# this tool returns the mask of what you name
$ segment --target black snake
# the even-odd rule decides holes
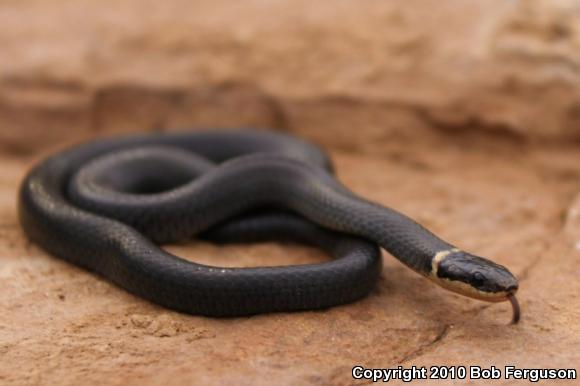
[[[379,245],[410,268],[446,288],[464,295],[492,302],[510,300],[514,309],[514,323],[519,317],[519,307],[514,295],[518,287],[517,280],[505,267],[463,251],[444,241],[401,213],[357,196],[335,179],[329,157],[314,145],[288,135],[252,130],[215,131],[149,134],[100,140],[72,147],[46,159],[31,170],[22,182],[19,198],[19,216],[26,235],[48,252],[101,275],[132,293],[164,306],[188,313],[215,316],[237,316],[268,312],[317,309],[350,302],[363,297],[372,289],[382,269]],[[325,263],[276,267],[224,268],[193,263],[165,252],[158,244],[185,240],[195,236],[219,242],[241,242],[275,239],[291,240],[318,246],[336,258]]]

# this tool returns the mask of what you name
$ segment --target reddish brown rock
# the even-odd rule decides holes
[[[319,137],[313,130],[335,130],[338,145],[348,146],[353,128],[373,139],[368,144],[384,143],[393,132],[399,135],[422,135],[425,126],[458,135],[474,132],[528,140],[557,141],[579,138],[580,117],[580,12],[574,2],[537,0],[513,2],[415,1],[388,3],[369,0],[315,5],[308,1],[245,2],[172,0],[168,2],[125,1],[86,3],[63,0],[54,5],[39,1],[10,2],[0,7],[2,57],[0,61],[0,138],[5,147],[22,151],[34,150],[61,140],[98,133],[195,125],[245,125],[272,126]],[[352,146],[366,147],[362,141]]]
[[[577,164],[580,158],[575,149],[543,150],[519,146],[466,149],[444,137],[437,142],[438,153],[426,152],[426,147],[408,142],[403,154],[386,149],[382,154],[366,155],[335,151],[340,178],[358,193],[406,212],[452,242],[509,266],[521,280],[519,297],[524,315],[518,326],[507,326],[511,313],[508,303],[492,305],[456,296],[433,286],[386,255],[383,277],[374,293],[364,300],[325,311],[255,316],[250,318],[216,319],[177,314],[140,300],[86,272],[55,259],[26,242],[17,223],[14,202],[18,180],[31,161],[4,157],[0,182],[0,294],[0,303],[5,315],[0,324],[0,379],[6,384],[76,384],[80,378],[87,384],[116,383],[120,384],[203,383],[270,384],[273,378],[281,384],[352,384],[350,369],[356,364],[379,367],[449,365],[576,367],[580,356],[578,265],[576,203],[568,209],[570,194],[578,189],[577,178],[555,161],[561,156]],[[195,242],[185,246],[170,246],[168,250],[199,262],[224,266],[304,263],[323,260],[323,256],[314,250],[273,244],[219,247]],[[569,211],[563,229],[560,217],[565,209]]]

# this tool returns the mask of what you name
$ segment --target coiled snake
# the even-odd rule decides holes
[[[99,274],[132,293],[161,305],[183,312],[213,316],[237,316],[267,312],[318,309],[351,302],[364,296],[372,289],[382,268],[379,245],[410,268],[445,288],[467,296],[492,302],[510,300],[514,310],[514,323],[519,319],[519,307],[514,295],[518,287],[517,281],[507,269],[486,259],[465,252],[442,240],[403,214],[355,195],[334,178],[329,157],[316,146],[291,136],[271,132],[247,130],[215,131],[150,134],[100,140],[75,146],[46,159],[30,171],[22,183],[19,196],[19,217],[25,233],[47,252]],[[336,258],[325,263],[276,267],[222,268],[193,263],[165,252],[158,244],[188,239],[197,236],[220,242],[253,241],[272,239],[293,240],[322,248]]]

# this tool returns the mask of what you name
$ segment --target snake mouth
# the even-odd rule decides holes
[[[457,280],[452,280],[431,275],[427,277],[435,282],[439,286],[464,296],[479,300],[496,303],[497,302],[501,302],[508,300],[509,296],[513,296],[517,290],[484,291],[476,288],[470,284]]]
[[[432,280],[436,282],[439,286],[465,296],[475,299],[495,303],[509,301],[512,307],[513,314],[512,315],[511,324],[516,324],[520,321],[521,315],[521,309],[518,301],[515,295],[518,288],[517,286],[509,287],[505,291],[495,292],[486,292],[480,291],[465,283],[458,281],[452,281],[439,278],[435,278],[431,277]]]

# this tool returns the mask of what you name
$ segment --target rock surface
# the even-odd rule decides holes
[[[456,296],[434,286],[386,255],[383,275],[374,293],[363,301],[325,311],[268,315],[231,319],[215,319],[178,314],[143,301],[86,272],[51,257],[26,241],[17,223],[15,209],[16,183],[31,163],[30,158],[4,158],[0,178],[0,307],[5,311],[0,326],[0,381],[4,384],[49,384],[76,385],[81,378],[84,384],[216,384],[269,385],[274,378],[277,384],[353,384],[350,372],[355,363],[371,367],[459,365],[542,367],[576,367],[580,361],[580,299],[579,270],[580,203],[574,196],[578,188],[580,154],[576,148],[551,150],[518,146],[466,149],[445,139],[427,145],[409,144],[404,153],[393,146],[380,154],[370,155],[334,151],[340,178],[357,193],[402,210],[452,242],[509,266],[520,279],[519,297],[524,317],[518,326],[508,326],[511,310],[506,303],[492,305]],[[198,242],[183,246],[168,246],[169,250],[198,262],[227,266],[245,266],[319,262],[325,257],[311,249],[273,244],[220,247]],[[440,149],[435,153],[427,151],[434,146]]]
[[[470,1],[430,1],[381,2],[365,0],[313,4],[307,0],[243,1],[152,1],[130,0],[97,2],[64,0],[49,4],[41,0],[3,1],[0,5],[0,137],[3,147],[22,153],[65,140],[110,132],[164,128],[187,125],[219,125],[244,124],[283,128],[321,139],[324,131],[333,128],[333,145],[362,148],[383,143],[393,136],[425,135],[433,129],[456,134],[477,133],[535,141],[579,140],[580,134],[580,5],[570,0]],[[363,135],[353,139],[350,134],[354,127]]]
[[[577,368],[580,356],[580,153],[573,141],[580,138],[580,9],[575,1],[456,1],[356,2],[258,1],[84,1],[60,0],[56,2],[0,0],[0,295],[0,383],[17,385],[142,384],[237,384],[241,385],[354,384],[350,369],[357,364],[369,367],[460,365]],[[384,273],[374,293],[362,301],[324,311],[216,319],[178,314],[145,302],[90,274],[45,254],[23,237],[16,216],[17,183],[38,158],[78,139],[119,133],[197,126],[253,125],[298,133],[331,149],[340,179],[357,193],[410,215],[449,241],[507,266],[520,278],[521,324],[509,327],[510,309],[506,303],[492,305],[456,296],[433,286],[385,254]],[[166,247],[172,252],[199,262],[227,266],[249,266],[316,262],[326,257],[308,248],[274,244],[219,247],[199,242]]]

